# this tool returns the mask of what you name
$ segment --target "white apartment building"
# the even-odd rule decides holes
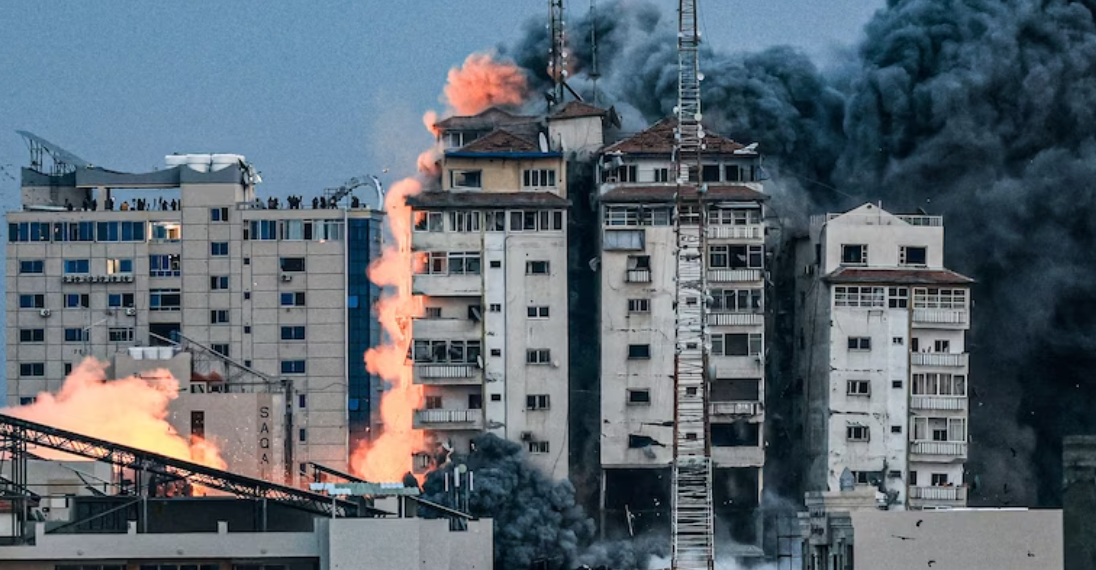
[[[292,426],[291,445],[283,449],[302,470],[310,460],[345,470],[352,441],[369,436],[371,406],[379,384],[364,370],[363,353],[378,340],[379,330],[371,308],[378,293],[365,274],[366,265],[379,254],[381,214],[367,209],[309,209],[307,202],[293,208],[257,198],[252,167],[237,155],[169,155],[167,168],[143,174],[120,173],[84,163],[60,162],[49,172],[39,164],[22,170],[22,209],[7,212],[7,404],[30,404],[40,392],[57,390],[75,363],[90,355],[112,364],[125,374],[163,367],[180,374],[205,372],[176,361],[179,344],[167,355],[130,348],[175,344],[177,334],[293,388],[287,404],[279,387],[268,406],[287,407],[273,412]],[[179,378],[183,389],[176,407],[193,413],[172,415],[173,425],[184,437],[200,429],[209,440],[237,438],[244,425],[262,429],[253,416],[262,408],[251,398],[237,406],[209,400],[257,390],[236,385],[237,378],[214,382],[195,376]],[[230,462],[229,470],[282,477],[286,469]],[[249,451],[239,457],[271,457]],[[147,359],[154,354],[172,361]]]
[[[603,149],[599,201],[602,222],[600,263],[601,295],[601,463],[603,470],[603,507],[614,512],[627,502],[630,510],[645,510],[637,505],[650,501],[649,510],[669,507],[669,501],[641,497],[625,498],[627,489],[645,471],[666,470],[660,482],[668,491],[673,448],[676,239],[672,217],[679,190],[693,203],[682,211],[681,224],[698,224],[700,208],[708,210],[704,263],[709,286],[707,303],[710,340],[710,423],[718,519],[728,523],[736,543],[755,544],[760,540],[753,515],[760,498],[765,451],[764,446],[766,237],[759,154],[714,133],[706,136],[699,177],[707,192],[698,201],[696,185],[677,187],[672,158],[676,120],[666,119],[642,132]]]
[[[884,492],[889,509],[956,507],[966,505],[963,466],[968,454],[968,356],[964,337],[970,326],[970,286],[973,280],[944,268],[944,225],[941,216],[892,214],[870,203],[848,212],[814,217],[809,238],[798,245],[796,371],[803,382],[799,397],[804,403],[804,434],[809,462],[806,491],[838,491],[842,474],[848,469],[856,485],[871,485]]]
[[[546,120],[510,114],[494,107],[474,116],[448,118],[434,125],[445,151],[440,163],[440,187],[407,199],[414,211],[412,245],[422,264],[413,281],[414,294],[423,296],[424,315],[413,323],[414,382],[424,386],[424,408],[415,412],[414,427],[426,430],[432,442],[465,452],[472,437],[485,431],[522,444],[535,465],[556,479],[568,476],[568,386],[567,157],[589,148],[591,136],[598,136],[605,112],[577,102],[563,107]]]

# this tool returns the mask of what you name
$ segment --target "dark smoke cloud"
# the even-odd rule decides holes
[[[466,464],[474,474],[474,489],[469,498],[469,512],[477,516],[494,518],[495,570],[529,570],[534,562],[546,561],[550,568],[575,568],[583,564],[593,567],[605,565],[614,570],[646,570],[650,555],[665,553],[664,546],[657,541],[599,542],[595,540],[596,530],[594,522],[576,502],[574,488],[567,480],[553,481],[526,462],[521,445],[488,434],[476,438],[473,452],[466,456],[455,456],[452,460],[453,465]],[[429,474],[423,488],[425,497],[440,503],[446,503],[443,473],[436,471]]]
[[[967,468],[980,484],[972,503],[1053,506],[1059,502],[1060,439],[1065,433],[1096,432],[1092,372],[1096,359],[1096,206],[1091,188],[1096,176],[1096,2],[1057,0],[892,0],[866,25],[864,40],[837,69],[819,70],[806,54],[783,46],[756,53],[702,52],[704,113],[711,129],[743,141],[760,142],[774,187],[785,190],[773,200],[778,211],[810,206],[817,212],[848,208],[870,199],[898,211],[919,207],[947,216],[947,264],[976,278],[971,381],[971,459]],[[676,98],[675,24],[648,1],[623,0],[600,5],[597,27],[601,101],[622,110],[629,130],[670,114]],[[529,24],[527,38],[502,50],[528,69],[536,86],[546,88],[547,35],[542,21]],[[590,20],[572,15],[569,40],[573,55],[573,85],[589,97],[594,84],[582,73],[591,61]]]

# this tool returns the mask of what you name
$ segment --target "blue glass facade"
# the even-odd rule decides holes
[[[371,411],[374,405],[372,396],[379,385],[379,378],[368,374],[364,360],[365,351],[381,341],[380,327],[373,310],[375,301],[379,296],[380,288],[370,282],[367,273],[370,262],[381,255],[381,224],[379,220],[349,218],[347,235],[349,256],[348,263],[348,333],[347,354],[349,375],[348,380],[348,409],[350,442],[352,451],[362,439],[369,437]]]

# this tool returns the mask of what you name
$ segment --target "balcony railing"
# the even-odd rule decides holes
[[[742,313],[714,312],[709,314],[709,325],[714,326],[759,326],[764,324],[764,316],[759,313]]]
[[[924,455],[947,456],[964,457],[967,455],[967,443],[963,442],[948,442],[926,441],[920,441],[911,443],[911,451],[913,454]]]
[[[763,227],[759,225],[707,225],[707,237],[717,239],[764,239],[764,234]]]
[[[425,364],[415,363],[414,368],[413,383],[423,385],[458,385],[479,384],[478,367],[471,364]]]
[[[708,278],[709,282],[717,283],[724,282],[743,282],[760,281],[762,278],[760,269],[712,269],[708,271]]]
[[[919,366],[952,367],[965,367],[968,363],[968,353],[927,353],[915,352],[911,354],[911,364]]]
[[[710,407],[710,414],[715,415],[753,416],[760,414],[763,410],[763,406],[760,402],[738,401],[732,401],[730,402],[711,402]]]
[[[631,269],[626,271],[626,282],[631,283],[651,283],[651,271],[647,269]]]
[[[967,409],[967,398],[963,396],[937,396],[915,395],[911,397],[911,406],[913,409],[928,410],[943,410],[959,411]]]
[[[934,486],[930,487],[909,487],[909,499],[915,499],[945,501],[960,501],[965,504],[967,497],[966,487],[953,487]]]
[[[477,422],[481,415],[481,410],[443,409],[424,409],[420,410],[415,410],[415,422],[424,425],[435,424],[466,423],[471,424]]]
[[[918,309],[913,310],[913,323],[923,324],[967,325],[968,320],[968,312],[964,309]]]

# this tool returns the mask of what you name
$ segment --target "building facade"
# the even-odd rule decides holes
[[[812,218],[810,237],[797,246],[796,366],[807,460],[806,491],[838,491],[842,474],[848,469],[856,485],[873,486],[885,494],[887,507],[900,510],[966,506],[963,466],[968,454],[968,357],[964,337],[970,326],[970,279],[944,268],[943,218],[937,216],[892,214],[870,203],[851,211]]]
[[[599,266],[601,285],[601,465],[603,469],[603,506],[612,513],[628,502],[633,509],[651,498],[631,498],[620,491],[637,478],[650,480],[653,472],[666,490],[673,456],[676,239],[673,217],[678,194],[683,192],[687,202],[680,214],[682,224],[699,224],[701,208],[706,211],[705,266],[709,298],[695,300],[706,303],[710,336],[709,385],[711,438],[717,518],[738,544],[758,544],[755,512],[760,500],[764,446],[766,237],[759,154],[731,140],[709,133],[700,171],[691,174],[692,185],[677,186],[673,158],[675,120],[667,119],[636,135],[606,147],[601,156],[601,182],[598,199],[602,224]],[[696,178],[707,190],[698,198]]]
[[[379,253],[381,214],[367,209],[310,208],[303,201],[292,206],[257,198],[253,168],[237,155],[168,156],[168,168],[144,174],[120,173],[93,166],[75,166],[47,173],[37,168],[23,168],[22,209],[8,213],[7,279],[8,405],[28,404],[42,391],[56,391],[77,361],[89,356],[112,363],[135,347],[179,346],[180,336],[266,376],[293,384],[287,403],[292,427],[292,453],[295,463],[318,462],[345,470],[352,441],[368,437],[373,396],[379,385],[363,368],[364,349],[378,342],[379,329],[370,309],[379,292],[366,279],[364,267]],[[205,426],[218,425],[215,408],[205,411]],[[155,366],[138,362],[125,365],[126,373]],[[175,426],[184,435],[193,431],[187,421]],[[230,378],[225,393],[235,392]]]

